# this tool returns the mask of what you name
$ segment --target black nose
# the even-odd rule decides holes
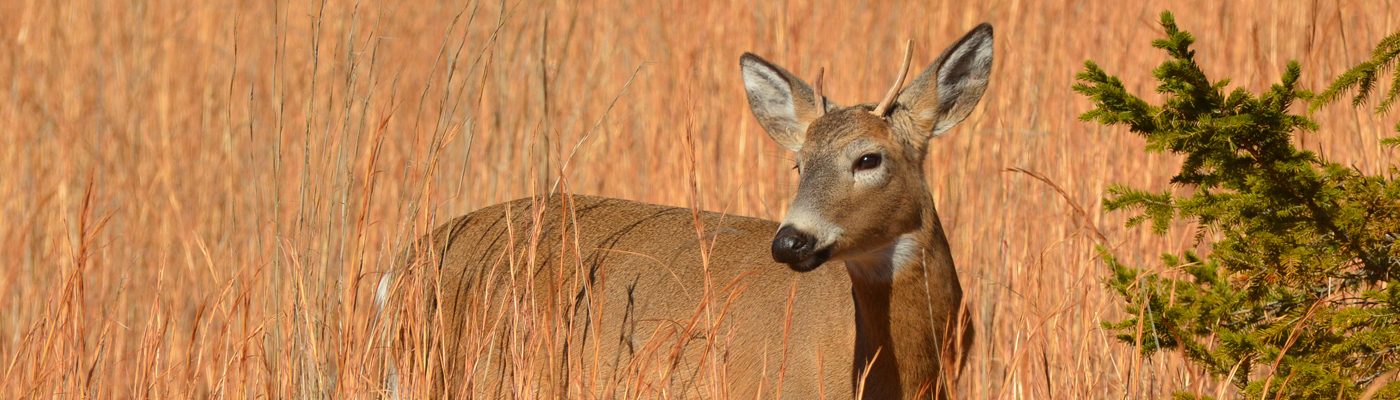
[[[812,257],[815,240],[811,235],[800,231],[790,226],[783,226],[777,233],[772,243],[772,256],[775,261],[788,264],[795,264],[806,261]]]

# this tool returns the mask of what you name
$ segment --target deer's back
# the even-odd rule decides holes
[[[441,387],[482,396],[574,397],[586,394],[620,397],[633,394],[702,397],[714,393],[713,383],[722,383],[731,395],[748,395],[760,390],[771,398],[781,379],[783,398],[817,398],[818,385],[831,398],[849,397],[854,312],[845,268],[823,268],[801,274],[772,261],[769,248],[777,222],[709,212],[698,213],[704,236],[696,231],[697,216],[689,209],[586,196],[554,197],[547,199],[522,199],[485,208],[446,223],[433,233],[429,265],[436,265],[440,277],[443,344],[447,350]]]

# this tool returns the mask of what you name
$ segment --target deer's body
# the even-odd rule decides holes
[[[964,119],[981,98],[991,66],[991,27],[983,24],[952,46],[901,93],[902,78],[879,105],[837,106],[789,72],[750,54],[740,59],[752,111],[773,139],[796,154],[800,179],[797,194],[783,222],[585,196],[524,199],[485,208],[444,224],[431,235],[415,265],[438,272],[437,286],[428,287],[431,317],[442,323],[439,367],[431,370],[437,390],[493,398],[516,396],[691,397],[719,394],[740,398],[852,398],[858,391],[867,399],[947,397],[972,337],[952,256],[922,173],[926,142]]]
[[[831,398],[850,398],[853,326],[849,279],[837,268],[802,275],[772,261],[768,244],[777,222],[702,211],[707,241],[698,240],[690,209],[587,196],[554,197],[547,199],[523,199],[488,207],[446,223],[433,233],[434,248],[441,252],[441,276],[445,327],[442,341],[450,354],[474,354],[447,362],[448,390],[464,389],[483,398],[508,398],[514,389],[510,364],[520,354],[476,352],[468,346],[484,332],[496,343],[511,343],[524,334],[509,329],[524,310],[503,310],[512,294],[525,298],[518,303],[555,307],[557,311],[534,311],[571,324],[568,345],[555,344],[545,357],[527,356],[537,367],[552,358],[555,371],[532,371],[536,382],[564,381],[564,366],[572,364],[570,372],[591,371],[596,376],[570,378],[585,388],[556,387],[539,389],[539,393],[625,397],[638,374],[651,385],[664,384],[671,395],[686,399],[710,393],[702,376],[710,373],[703,353],[713,335],[713,357],[732,379],[720,379],[732,394],[759,392],[760,378],[767,378],[765,392],[773,393],[783,358],[782,322],[792,285],[796,286],[783,387],[786,398],[816,398],[816,392],[797,389],[824,386]],[[699,265],[702,245],[709,253],[711,298],[728,304],[713,304],[712,317],[718,322],[713,333],[704,326],[705,271]],[[500,257],[509,253],[518,268],[531,263],[536,269],[510,274],[511,261]],[[827,364],[847,366],[819,371],[818,356]],[[466,359],[483,364],[473,368],[458,364]],[[535,249],[535,262],[528,261],[530,249]],[[755,326],[772,326],[777,329],[751,329]],[[566,216],[577,221],[562,225]]]

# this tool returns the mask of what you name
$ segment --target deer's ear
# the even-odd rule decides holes
[[[924,71],[901,93],[896,102],[894,112],[905,113],[912,119],[915,130],[916,140],[921,143],[950,129],[968,116],[980,100],[988,84],[993,58],[993,30],[990,24],[983,23],[972,30],[949,48]]]
[[[739,59],[748,100],[751,109],[760,124],[774,141],[791,151],[801,150],[810,123],[822,114],[812,89],[807,83],[786,70],[750,53],[746,53]],[[834,104],[827,102],[826,106],[828,110],[836,108]]]

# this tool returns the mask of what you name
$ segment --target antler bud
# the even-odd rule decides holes
[[[902,64],[897,80],[889,90],[881,101],[871,112],[872,114],[883,118],[891,109],[896,98],[901,90],[911,62],[912,54],[912,40],[906,42],[906,48]]]
[[[826,100],[824,96],[823,82],[824,72],[824,67],[820,68],[814,81],[815,100],[815,104],[817,108],[817,115],[820,116],[826,114]]]

